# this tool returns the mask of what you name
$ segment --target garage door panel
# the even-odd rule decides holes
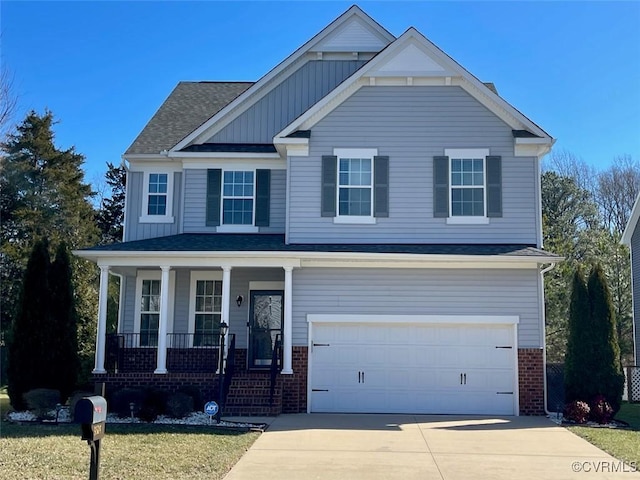
[[[311,353],[311,411],[319,412],[414,413],[441,413],[514,414],[514,389],[515,348],[495,348],[514,346],[513,326],[424,325],[406,324],[381,325],[369,324],[314,324],[313,343],[329,343],[330,347],[314,347]]]

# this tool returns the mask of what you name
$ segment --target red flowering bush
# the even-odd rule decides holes
[[[586,422],[589,416],[591,410],[589,406],[586,402],[577,400],[568,404],[565,409],[565,417],[570,420],[574,421],[575,423],[582,424]]]
[[[606,424],[610,422],[612,418],[614,410],[607,400],[603,395],[598,395],[592,400],[590,408],[590,415],[592,420],[600,424]]]

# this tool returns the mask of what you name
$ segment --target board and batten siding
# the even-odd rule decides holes
[[[144,174],[141,172],[129,172],[127,176],[127,210],[125,216],[125,236],[124,241],[129,241],[173,235],[178,233],[178,227],[180,219],[181,191],[182,173],[178,172],[174,173],[173,196],[173,211],[174,223],[140,223],[139,219],[142,214],[142,210],[143,194],[144,190],[143,181]]]
[[[206,226],[207,171],[206,169],[188,169],[184,170],[185,180],[184,211],[183,233],[216,233],[216,226]],[[285,233],[285,222],[286,170],[271,170],[270,207],[270,216],[269,227],[259,227],[259,233]]]
[[[205,142],[208,143],[272,143],[273,137],[296,118],[335,88],[339,84],[367,62],[360,60],[312,60],[302,66],[220,131]]]
[[[640,223],[637,223],[631,238],[631,253],[632,283],[633,305],[634,337],[634,353],[635,365],[640,365]]]
[[[312,128],[309,157],[290,157],[289,242],[294,243],[509,243],[538,244],[537,224],[538,202],[536,195],[537,165],[534,157],[514,157],[514,141],[511,128],[461,88],[440,86],[367,86],[360,89]],[[490,148],[490,155],[502,155],[502,179],[503,217],[491,219],[487,225],[446,225],[446,219],[433,217],[433,157],[443,155],[446,148]],[[321,160],[323,155],[333,155],[333,148],[378,148],[378,155],[389,156],[389,218],[376,218],[376,225],[356,225],[334,224],[332,217],[321,217]]]
[[[519,315],[518,346],[522,348],[541,348],[543,344],[538,286],[538,273],[536,269],[510,270],[462,269],[373,269],[306,268],[293,270],[293,345],[308,346],[308,331],[307,314],[417,315]]]

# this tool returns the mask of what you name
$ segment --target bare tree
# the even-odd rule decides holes
[[[562,177],[571,178],[579,188],[590,192],[594,192],[596,187],[595,180],[597,174],[597,170],[583,159],[579,157],[567,150],[556,150],[554,149],[544,161],[543,168],[544,171],[553,171]]]
[[[17,109],[18,102],[18,98],[14,90],[14,77],[5,66],[0,67],[0,139],[3,139],[8,132],[12,124],[13,119]]]
[[[609,168],[598,173],[596,186],[594,193],[597,202],[601,211],[605,227],[618,234],[622,234],[629,220],[634,203],[640,191],[640,163],[632,159],[631,155],[621,155],[616,157]]]

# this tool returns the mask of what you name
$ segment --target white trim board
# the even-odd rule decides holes
[[[307,314],[307,323],[350,323],[385,324],[447,324],[492,325],[517,325],[519,322],[519,316],[515,315],[493,315],[489,316],[485,315],[379,315],[357,314]]]

